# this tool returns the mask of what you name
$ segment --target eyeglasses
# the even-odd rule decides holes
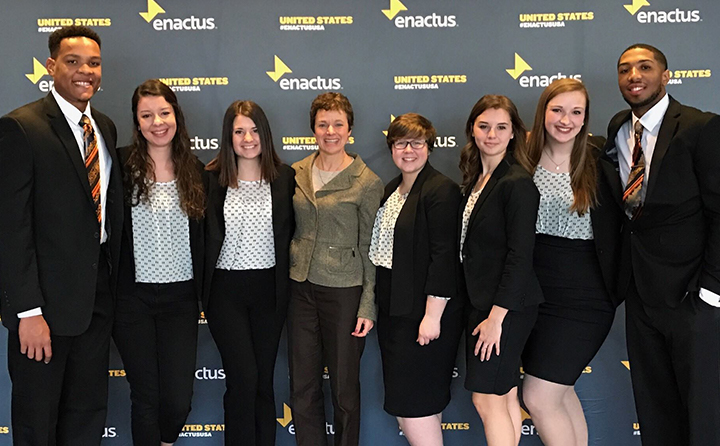
[[[393,143],[393,146],[395,149],[402,150],[406,149],[409,144],[413,150],[417,150],[421,149],[426,146],[426,141],[422,140],[414,140],[410,141],[406,140],[398,140]]]

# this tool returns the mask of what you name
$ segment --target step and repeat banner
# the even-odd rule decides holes
[[[173,0],[34,0],[23,2],[3,0],[1,10],[0,115],[49,93],[53,81],[44,68],[49,33],[62,25],[79,24],[93,27],[102,37],[103,83],[91,104],[114,119],[119,131],[119,145],[129,144],[132,123],[130,98],[135,87],[147,78],[159,78],[176,90],[189,127],[193,150],[204,163],[213,158],[219,145],[222,115],[233,99],[252,99],[263,107],[271,123],[276,148],[284,162],[293,163],[315,150],[308,114],[311,101],[320,91],[340,91],[351,100],[356,114],[350,150],[358,153],[385,182],[397,174],[382,134],[395,115],[417,111],[432,120],[439,134],[431,160],[436,169],[459,181],[459,150],[465,142],[463,127],[472,106],[485,93],[507,94],[515,103],[529,126],[542,89],[555,79],[569,76],[585,82],[591,95],[591,132],[604,136],[609,117],[625,106],[617,87],[616,63],[621,51],[634,42],[651,43],[665,52],[671,73],[669,93],[682,102],[705,110],[720,111],[720,58],[716,47],[720,37],[720,4],[715,0],[519,0],[277,0],[273,1]],[[608,340],[576,384],[588,421],[591,445],[639,446],[641,431],[634,412],[621,306]],[[223,413],[224,371],[205,321],[201,318],[193,409],[177,445],[182,446],[223,445]],[[377,339],[374,332],[369,337],[362,365],[362,445],[407,445],[394,418],[382,411],[383,387]],[[460,354],[453,377],[453,400],[442,416],[446,445],[485,445],[482,424],[464,388],[464,358]],[[103,446],[131,446],[129,389],[120,357],[112,350],[110,377],[110,407]],[[275,377],[276,389],[278,445],[294,445],[293,415],[289,403],[286,340],[282,339]],[[10,384],[6,371],[6,330],[0,330],[0,445],[11,445]],[[524,413],[521,446],[542,444],[529,415]],[[331,416],[327,418],[327,433],[334,434]]]

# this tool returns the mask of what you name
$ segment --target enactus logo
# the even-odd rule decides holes
[[[331,90],[338,90],[343,89],[341,79],[337,78],[326,78],[319,76],[309,78],[301,77],[283,77],[284,75],[293,73],[292,69],[282,60],[276,54],[274,57],[274,70],[270,71],[266,71],[266,74],[275,82],[279,85],[282,90],[300,90],[304,91],[313,90],[318,90],[322,91]]]
[[[154,30],[159,31],[192,31],[213,30],[217,29],[215,22],[215,18],[211,17],[196,17],[192,15],[189,17],[167,17],[155,18],[160,14],[166,14],[165,10],[156,0],[147,0],[147,11],[138,13],[146,22],[151,24]]]
[[[25,74],[26,78],[31,82],[38,87],[39,90],[46,93],[50,91],[53,85],[53,80],[43,80],[41,83],[41,79],[48,74],[46,67],[36,58],[33,57],[33,69],[32,73]]]
[[[434,148],[456,148],[457,146],[456,137],[453,135],[437,135],[435,141]],[[455,378],[459,376],[459,373],[457,367],[455,367],[452,374],[452,377]],[[396,119],[396,115],[390,114],[390,124]],[[387,137],[388,131],[383,129],[382,134]]]
[[[646,0],[632,0],[632,3],[623,5],[627,12],[634,16],[639,24],[667,24],[696,23],[702,21],[701,13],[698,9],[688,10],[683,10],[678,7],[670,10],[657,10],[651,7],[651,4]],[[641,9],[648,6],[650,8]]]
[[[396,27],[401,29],[418,28],[450,28],[458,26],[456,15],[451,15],[439,14],[435,12],[428,15],[412,15],[404,3],[399,0],[390,0],[388,9],[383,9],[382,12]],[[408,12],[408,14],[399,14],[402,12]]]
[[[535,87],[545,88],[556,79],[570,78],[578,80],[582,80],[582,74],[564,74],[559,71],[557,73],[532,75],[523,75],[527,71],[532,71],[533,69],[518,53],[514,53],[514,67],[512,68],[506,69],[506,71],[513,79],[517,80],[519,85],[523,88],[537,88]]]

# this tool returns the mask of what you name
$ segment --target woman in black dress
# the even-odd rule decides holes
[[[461,258],[464,282],[461,288],[469,298],[466,338],[467,368],[465,387],[473,392],[473,403],[483,422],[487,442],[489,446],[517,445],[520,440],[522,421],[517,389],[520,382],[520,355],[537,316],[537,305],[542,299],[542,293],[532,266],[534,231],[539,195],[528,172],[515,160],[514,152],[524,150],[526,131],[515,106],[506,96],[486,95],[479,100],[472,109],[465,128],[468,141],[461,153],[460,168],[463,174],[464,199],[461,206],[462,217],[460,239]]]
[[[457,245],[457,213],[460,197],[458,185],[434,169],[427,161],[434,145],[436,132],[430,121],[418,114],[408,113],[396,118],[388,128],[387,142],[393,161],[402,174],[388,183],[374,224],[369,256],[376,268],[376,293],[379,310],[377,329],[382,358],[385,393],[385,410],[396,417],[410,445],[443,445],[441,424],[442,412],[450,400],[450,387],[462,324],[462,301],[456,297]]]
[[[622,216],[620,208],[612,197],[608,180],[618,176],[611,164],[599,158],[601,144],[588,137],[589,99],[585,86],[577,80],[561,79],[548,86],[540,97],[527,151],[519,154],[523,164],[534,172],[533,178],[541,196],[536,225],[535,270],[543,290],[545,302],[540,305],[538,319],[522,355],[525,374],[523,385],[523,398],[545,445],[588,445],[588,432],[582,407],[573,386],[604,341],[613,322],[617,301],[614,294],[619,235]]]

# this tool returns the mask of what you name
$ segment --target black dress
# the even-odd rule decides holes
[[[566,385],[573,385],[600,348],[608,334],[614,320],[615,308],[619,303],[615,294],[615,286],[619,237],[622,218],[621,209],[614,200],[608,184],[607,175],[617,175],[612,167],[605,166],[603,160],[598,159],[598,203],[590,209],[589,218],[592,237],[583,239],[544,234],[537,234],[534,256],[534,267],[546,301],[540,305],[538,318],[522,355],[523,366],[526,373],[545,380]]]

